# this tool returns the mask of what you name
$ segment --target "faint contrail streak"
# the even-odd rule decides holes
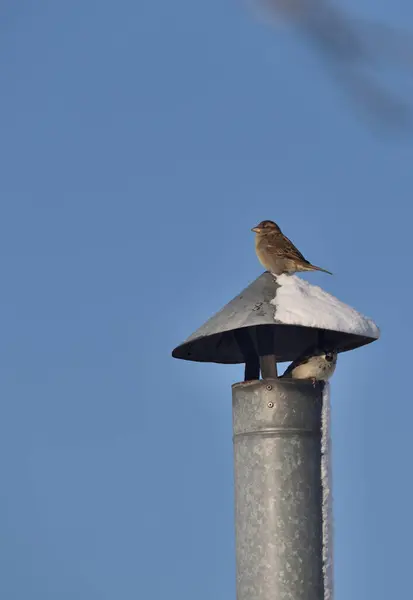
[[[336,80],[349,92],[353,99],[361,103],[366,112],[387,123],[404,126],[409,123],[410,108],[408,103],[396,95],[392,90],[388,90],[376,81],[370,72],[375,65],[379,66],[379,59],[389,59],[405,66],[413,71],[413,36],[384,25],[353,19],[341,9],[334,6],[326,0],[252,0],[252,7],[264,9],[268,17],[277,17],[290,23],[320,54]]]

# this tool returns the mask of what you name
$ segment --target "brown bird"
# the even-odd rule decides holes
[[[291,274],[302,271],[322,271],[332,275],[329,271],[313,265],[307,260],[304,257],[294,245],[282,232],[280,228],[272,221],[268,220],[264,220],[251,230],[256,233],[255,242],[255,247],[257,256],[262,265],[269,271],[276,275],[280,275],[284,273]]]

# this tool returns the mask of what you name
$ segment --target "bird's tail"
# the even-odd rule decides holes
[[[309,264],[308,269],[309,270],[314,271],[312,270],[324,272],[328,274],[332,275],[334,274],[327,270],[311,264]]]

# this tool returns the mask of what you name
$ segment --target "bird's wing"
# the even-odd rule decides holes
[[[268,240],[268,246],[269,250],[285,258],[289,258],[293,260],[297,260],[297,259],[306,263],[308,262],[307,260],[289,239],[284,235],[276,240]]]
[[[317,347],[312,347],[306,350],[303,354],[296,358],[287,368],[283,373],[282,377],[289,377],[294,369],[298,366],[308,363],[310,359],[320,353]]]
[[[307,357],[301,359],[297,359],[290,364],[283,374],[282,377],[287,377],[291,376],[292,372],[297,366],[305,364],[310,360],[311,356],[307,356]]]

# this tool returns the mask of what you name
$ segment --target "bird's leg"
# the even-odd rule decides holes
[[[312,377],[311,379],[314,390],[316,387],[316,381],[317,381],[315,377]]]

